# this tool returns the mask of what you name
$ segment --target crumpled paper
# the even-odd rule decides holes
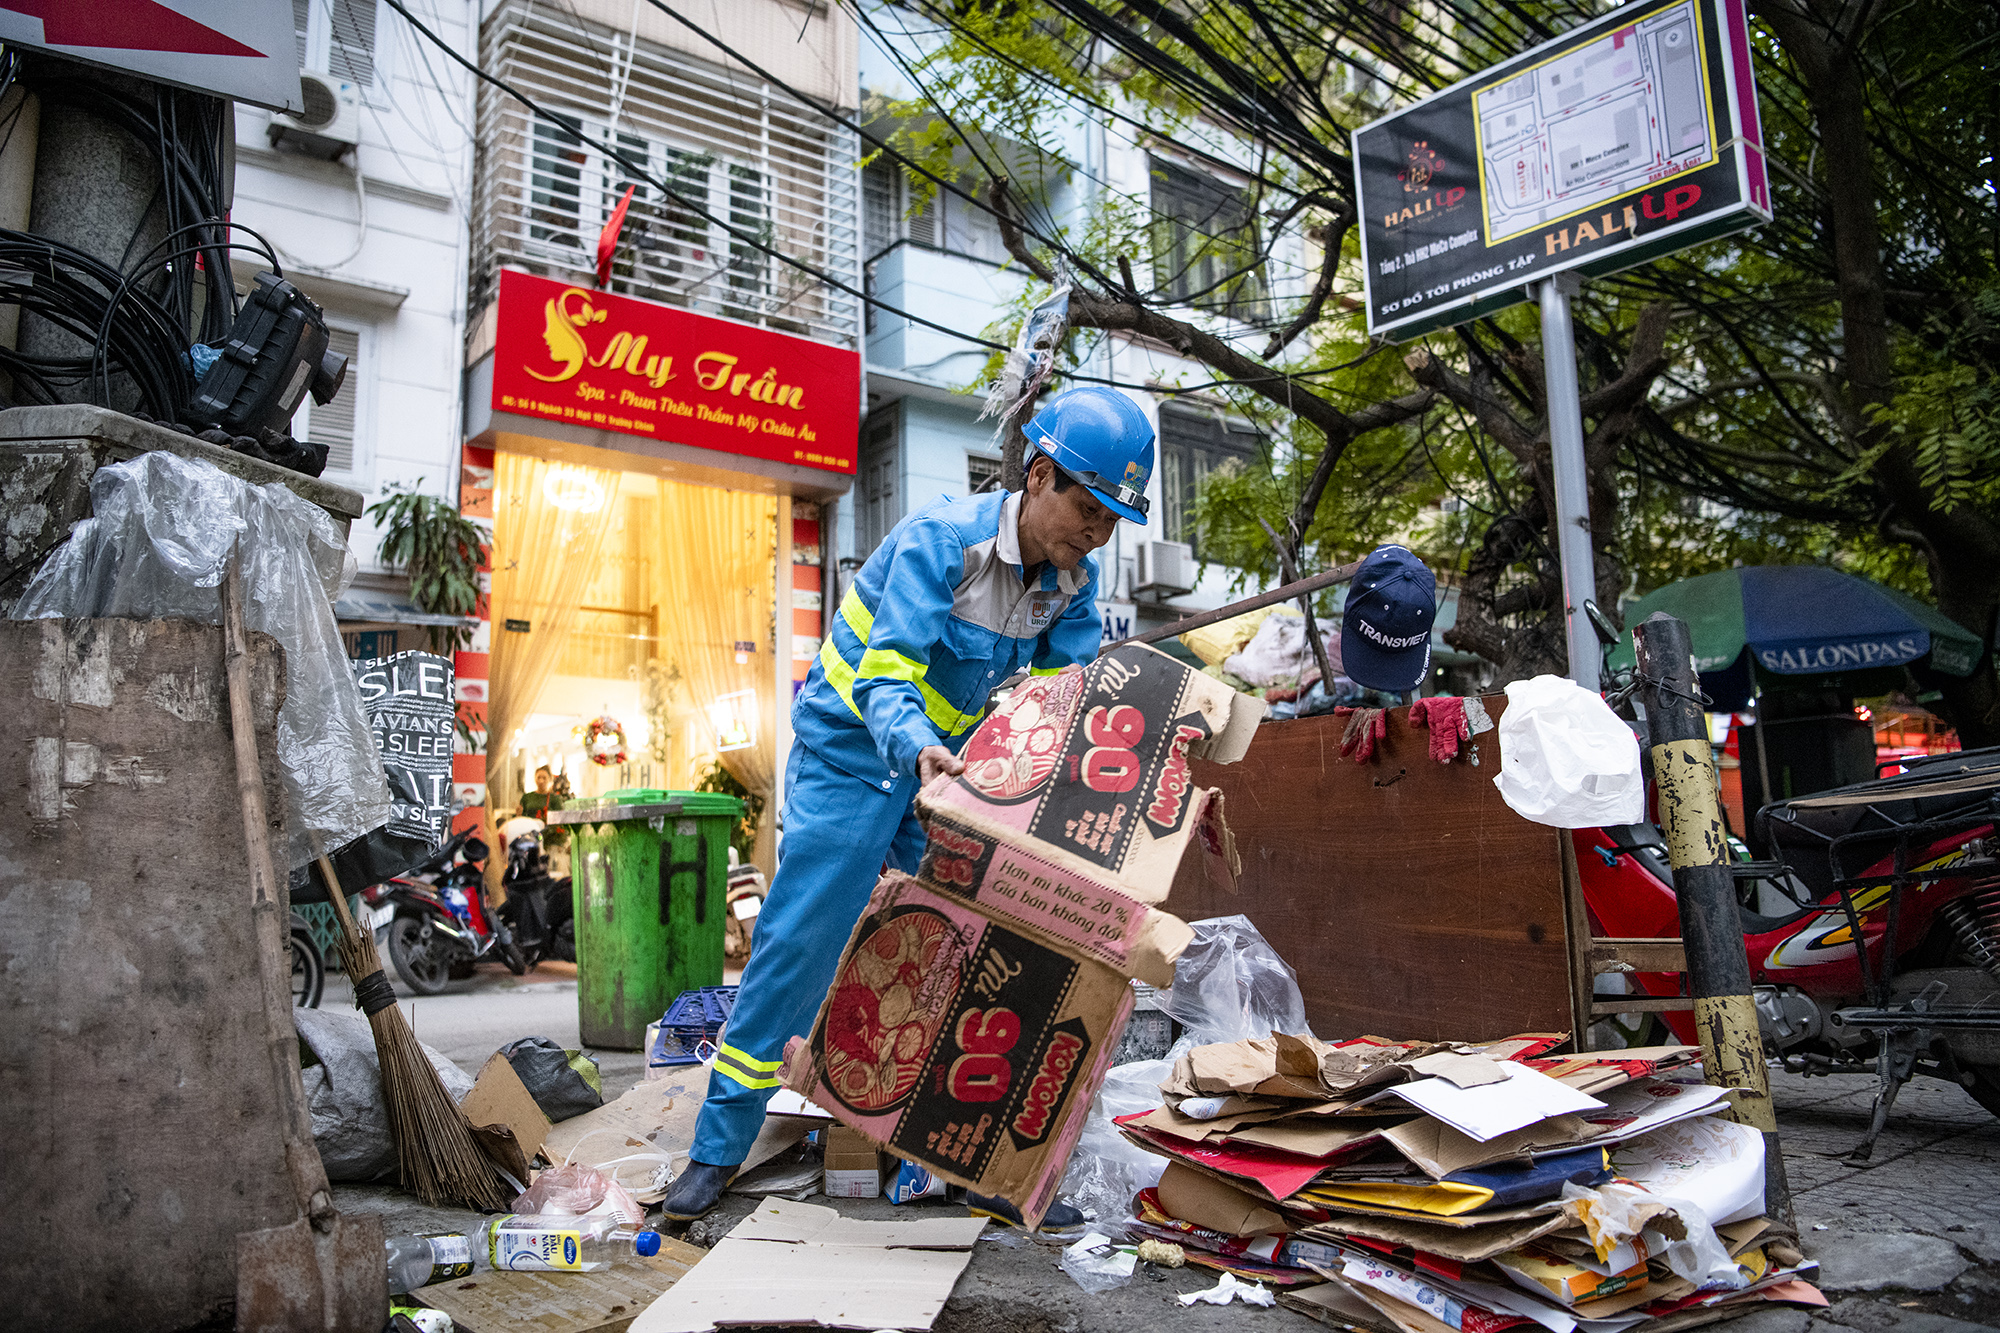
[[[1215,1288],[1180,1295],[1177,1300],[1184,1307],[1191,1307],[1198,1302],[1220,1306],[1229,1304],[1234,1300],[1240,1300],[1246,1305],[1268,1307],[1275,1305],[1275,1294],[1260,1284],[1240,1282],[1233,1274],[1224,1272]]]

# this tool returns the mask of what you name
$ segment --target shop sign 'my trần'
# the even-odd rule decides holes
[[[860,358],[855,351],[607,292],[591,291],[512,270],[501,272],[492,407],[498,411],[853,475],[858,441]]]

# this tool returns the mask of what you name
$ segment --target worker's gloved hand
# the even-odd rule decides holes
[[[917,758],[920,784],[926,786],[940,774],[955,776],[963,773],[965,766],[963,760],[942,745],[932,745],[919,750]]]

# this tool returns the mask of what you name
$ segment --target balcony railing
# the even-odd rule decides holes
[[[579,122],[585,136],[645,165],[643,176],[489,85],[479,88],[472,308],[490,300],[500,267],[515,266],[553,278],[593,282],[598,235],[628,185],[636,186],[608,286],[618,292],[852,347],[862,331],[860,301],[767,252],[773,250],[859,289],[857,144],[852,134],[781,91],[745,73],[723,69],[541,5],[509,0],[494,10],[482,28],[482,65],[550,110]]]

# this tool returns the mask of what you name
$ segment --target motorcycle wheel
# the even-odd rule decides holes
[[[518,976],[523,975],[533,965],[519,945],[509,940],[499,945],[502,959],[512,974]]]
[[[565,921],[557,928],[551,951],[553,958],[573,964],[577,961],[574,924],[573,920]]]
[[[1973,1080],[1967,1090],[1976,1101],[1991,1113],[2000,1116],[2000,1067],[1988,1066],[1973,1066],[1968,1070]]]
[[[294,1007],[314,1009],[319,1007],[323,994],[325,974],[323,959],[308,930],[295,929],[290,933],[291,987]]]
[[[427,942],[424,935],[424,923],[416,917],[399,917],[389,927],[389,950],[392,962],[405,983],[419,995],[434,995],[443,991],[451,975],[444,938],[433,934]]]

